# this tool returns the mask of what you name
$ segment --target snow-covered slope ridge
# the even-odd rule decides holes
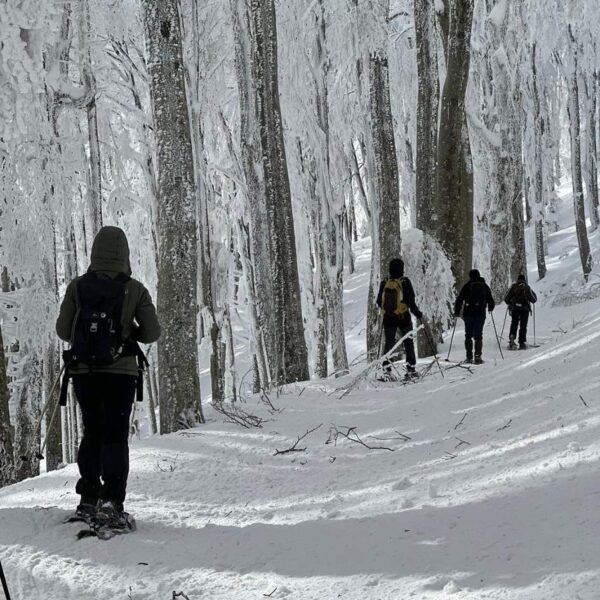
[[[0,490],[0,554],[14,599],[69,600],[167,600],[173,598],[228,600],[287,598],[296,600],[442,598],[555,600],[598,599],[600,579],[600,400],[599,395],[600,299],[562,308],[552,308],[550,299],[538,305],[536,331],[539,348],[499,355],[490,321],[485,328],[485,365],[470,372],[443,362],[444,378],[435,367],[422,382],[406,386],[363,380],[343,398],[342,393],[365,365],[358,363],[349,377],[288,387],[282,395],[269,397],[274,409],[252,397],[241,408],[265,420],[259,429],[224,423],[223,417],[207,407],[208,424],[191,432],[133,442],[128,508],[138,518],[138,532],[106,542],[90,539],[76,541],[77,525],[60,525],[61,520],[76,503],[74,466]],[[358,261],[360,271],[347,285],[349,343],[358,355],[367,261],[363,254]],[[553,289],[577,258],[568,254],[551,265],[550,280],[541,291]],[[342,436],[352,427],[366,445],[390,449],[369,449]],[[305,451],[274,455],[317,426],[296,447]],[[462,358],[462,333],[457,329],[452,357]],[[495,313],[497,328],[502,328],[503,305]],[[563,244],[565,233],[560,233],[555,244]]]

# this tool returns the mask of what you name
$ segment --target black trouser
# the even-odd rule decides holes
[[[111,500],[118,504],[124,503],[129,467],[129,449],[128,445],[129,423],[136,386],[136,378],[128,375],[106,374],[97,373],[73,376],[73,382],[76,396],[81,408],[84,429],[77,460],[81,477],[75,491],[90,501],[101,500]]]
[[[398,329],[402,337],[409,333],[413,328],[411,317],[408,315],[402,319],[399,319],[395,322],[384,322],[384,354],[390,351],[396,343],[396,336]],[[406,355],[407,364],[413,367],[416,363],[416,359],[414,347],[414,342],[412,336],[405,338],[403,343]],[[385,361],[383,365],[389,369],[389,362]]]
[[[475,342],[475,356],[481,359],[482,351],[483,328],[485,323],[485,312],[483,315],[477,314],[464,316],[465,330],[465,346],[467,358],[470,361],[473,357],[473,339]]]
[[[510,339],[516,339],[518,329],[518,340],[519,344],[525,344],[527,337],[527,329],[529,317],[529,310],[523,310],[513,309],[511,312]]]

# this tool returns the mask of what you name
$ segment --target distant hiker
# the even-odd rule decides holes
[[[490,289],[476,268],[469,272],[469,281],[464,285],[456,299],[454,313],[457,319],[462,312],[465,325],[465,337],[466,363],[482,364],[483,330],[486,317],[486,308],[491,313],[496,306]],[[475,351],[473,357],[473,341]]]
[[[389,266],[389,277],[381,282],[376,302],[377,306],[383,311],[383,325],[384,344],[383,353],[387,354],[396,345],[396,336],[399,329],[402,338],[413,330],[411,312],[419,321],[423,315],[416,305],[414,289],[409,279],[404,276],[404,262],[399,257],[390,261]],[[410,335],[403,342],[406,355],[407,367],[407,378],[416,377],[416,358],[413,339]],[[385,360],[384,367],[389,377],[392,368],[390,362]]]
[[[141,378],[144,358],[137,342],[152,343],[159,338],[161,330],[149,292],[141,283],[131,278],[128,243],[124,232],[116,227],[102,227],[93,243],[90,266],[86,274],[75,279],[68,285],[56,325],[56,331],[61,339],[71,343],[71,350],[64,353],[69,375],[73,381],[75,394],[81,409],[83,424],[83,436],[77,458],[80,474],[75,491],[82,496],[73,519],[124,529],[128,527],[128,515],[123,510],[129,467],[129,450],[128,446],[129,422],[137,385],[139,401],[141,394]]]
[[[509,335],[509,349],[513,350],[517,349],[516,341],[518,332],[518,337],[519,349],[523,350],[527,348],[527,327],[530,313],[532,309],[531,305],[537,302],[537,297],[526,281],[525,275],[522,274],[518,276],[517,282],[513,284],[505,296],[504,300],[508,307],[509,312],[511,316],[511,323]]]

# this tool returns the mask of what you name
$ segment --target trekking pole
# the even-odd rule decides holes
[[[35,440],[37,436],[41,431],[42,421],[49,408],[53,396],[57,389],[63,373],[66,367],[64,364],[49,392],[41,412],[35,425],[32,434],[32,444],[28,453],[20,457],[23,462],[27,462],[34,455],[35,447]],[[56,411],[56,407],[60,400],[59,396],[53,411],[53,416]]]
[[[6,600],[11,600],[10,594],[8,589],[8,585],[6,580],[1,561],[0,562],[0,582],[1,580],[3,590]]]
[[[423,320],[424,324],[424,333],[433,353],[434,361],[437,365],[443,378],[445,377],[441,366],[439,362],[436,350],[431,337],[429,329],[429,325]]]
[[[536,319],[535,304],[532,305],[533,309],[533,322],[534,342],[534,347],[538,346],[537,345],[536,340]]]
[[[505,328],[505,326],[509,310],[508,305],[507,307],[504,319],[500,337],[500,339],[503,339],[503,335]]]
[[[449,361],[449,359],[453,343],[453,340],[456,328],[457,322],[457,317],[455,317],[455,320],[452,333],[449,350],[448,353],[446,360],[447,361]]]
[[[494,317],[492,312],[490,312],[491,317],[496,337],[501,356],[504,361],[504,356],[502,350],[499,337],[498,336],[495,322]]]

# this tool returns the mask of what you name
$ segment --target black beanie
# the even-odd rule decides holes
[[[395,258],[390,261],[389,266],[389,274],[392,279],[397,279],[403,277],[404,273],[404,264],[403,260],[399,258]]]
[[[526,278],[524,274],[520,274],[517,279],[517,281],[524,281],[522,282],[526,281]]]
[[[470,280],[475,281],[481,279],[481,276],[479,270],[475,269],[473,269],[469,272],[469,276]]]

